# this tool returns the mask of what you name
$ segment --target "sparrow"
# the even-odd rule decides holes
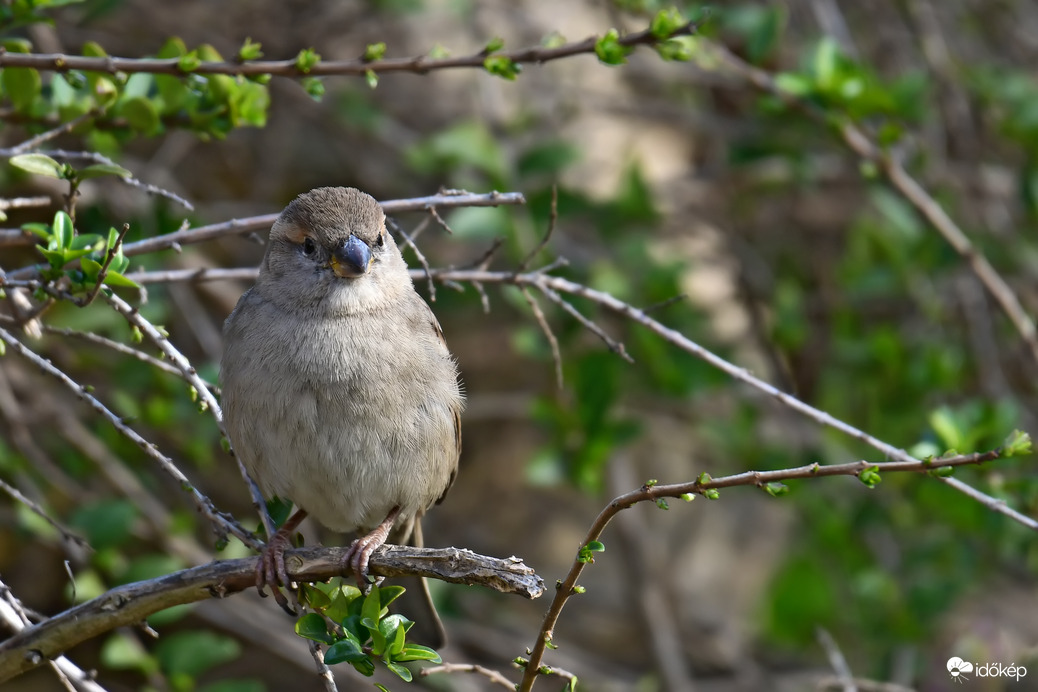
[[[257,567],[257,588],[262,596],[268,585],[280,605],[291,612],[278,586],[290,587],[284,555],[300,522],[309,515],[332,531],[358,533],[343,562],[363,583],[372,553],[385,542],[421,544],[420,517],[441,500],[455,479],[461,447],[460,416],[465,404],[457,367],[433,311],[413,287],[404,259],[386,227],[384,212],[376,200],[355,188],[323,187],[298,196],[281,213],[271,228],[268,244],[255,285],[243,294],[225,323],[220,379],[226,431],[234,450],[267,499],[276,495],[299,508],[268,541]]]

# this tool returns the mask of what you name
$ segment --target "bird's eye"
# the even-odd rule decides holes
[[[377,245],[381,248],[384,244],[384,233],[380,233],[377,239]]]
[[[312,256],[316,251],[317,247],[315,241],[310,237],[305,237],[302,248],[304,254],[308,256]]]

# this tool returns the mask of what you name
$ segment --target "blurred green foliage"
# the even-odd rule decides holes
[[[713,109],[741,125],[721,143],[720,164],[734,172],[724,209],[732,244],[748,246],[767,276],[744,276],[743,301],[762,315],[755,348],[769,357],[787,388],[811,404],[919,457],[990,449],[1028,419],[1035,386],[1012,346],[1018,337],[993,314],[994,362],[970,344],[972,325],[955,294],[966,275],[961,259],[898,194],[866,170],[847,183],[847,223],[823,238],[787,223],[752,223],[776,205],[825,188],[823,158],[849,159],[840,142],[809,116],[777,99],[730,86],[676,104]],[[795,539],[758,610],[765,642],[795,656],[815,657],[816,627],[828,628],[852,655],[856,671],[886,680],[897,648],[932,641],[949,604],[1003,572],[1035,573],[1038,550],[1027,531],[929,477],[867,476],[790,483],[784,504],[796,513]],[[524,191],[529,213],[489,208],[460,209],[445,215],[457,242],[477,248],[502,237],[501,266],[514,266],[542,239],[557,203],[557,234],[573,238],[579,252],[562,252],[557,236],[531,265],[534,269],[564,253],[571,262],[556,273],[628,301],[723,356],[738,360],[736,346],[712,337],[708,311],[677,300],[696,261],[654,242],[674,235],[638,160],[630,160],[611,195],[594,197],[564,179],[586,154],[523,111],[494,126],[479,117],[456,119],[404,146],[400,159],[413,175],[449,187]],[[713,8],[703,32],[772,74],[782,89],[831,123],[851,120],[865,127],[887,151],[907,151],[907,165],[967,229],[979,250],[1008,275],[1033,281],[1038,210],[1038,83],[1032,70],[977,64],[962,69],[957,85],[975,108],[985,152],[1012,171],[1015,204],[1027,212],[1011,242],[987,229],[960,189],[932,171],[937,159],[920,146],[920,133],[942,125],[941,83],[924,68],[898,72],[849,57],[832,38],[793,41],[789,7],[780,4],[738,3]],[[529,412],[544,440],[526,468],[526,479],[537,484],[567,484],[601,496],[608,461],[647,430],[652,407],[694,408],[698,419],[688,425],[715,473],[878,458],[872,449],[833,431],[823,430],[804,445],[762,435],[767,410],[744,397],[715,406],[732,382],[715,369],[584,299],[571,304],[624,344],[635,363],[626,363],[552,302],[541,301],[562,349],[565,386],[538,394]],[[271,95],[265,77],[78,72],[44,75],[30,68],[5,68],[0,73],[3,104],[30,136],[90,113],[90,124],[72,129],[91,149],[114,157],[134,141],[185,130],[207,140],[267,124]],[[201,420],[183,382],[132,359],[111,360],[105,352],[85,346],[62,356],[114,409],[196,470],[214,471],[219,453],[218,432]],[[395,590],[363,598],[349,586],[308,589],[311,605],[336,623],[311,612],[296,623],[299,635],[330,645],[329,658],[369,673],[379,661],[406,680],[401,661],[435,656],[405,643],[408,621],[385,610]],[[85,496],[61,518],[95,547],[87,568],[76,575],[76,601],[95,596],[111,585],[166,574],[184,564],[152,548],[139,509],[130,500]],[[110,668],[166,676],[172,690],[250,692],[263,686],[251,679],[202,685],[198,678],[240,654],[235,640],[207,631],[182,630],[165,636],[151,651],[123,632],[108,637],[101,658]],[[42,255],[53,271],[89,290],[113,240],[102,210],[86,208],[34,229],[47,241]],[[1038,511],[1038,479],[1021,460],[1009,460],[992,467],[956,470],[956,476],[1032,516]],[[355,132],[376,138],[389,132],[371,73],[365,86],[338,88],[326,105]],[[504,307],[514,319],[510,341],[517,354],[550,373],[552,353],[520,293],[504,287]],[[22,29],[65,1],[18,0],[0,5],[1,46],[13,54],[35,50]],[[131,331],[112,311],[62,304],[48,313],[48,323],[131,342]],[[633,13],[660,38],[702,11],[697,4],[615,0],[617,10]],[[96,435],[147,492],[159,495],[174,491],[112,428],[99,427]],[[154,57],[176,59],[184,73],[223,58],[213,47],[170,38]],[[95,174],[123,176],[122,169],[75,169],[45,157],[22,160],[24,170],[72,183]],[[85,453],[44,440],[61,473],[77,482],[95,472]],[[497,39],[486,45],[485,71],[512,81],[524,76]],[[598,38],[595,54],[606,65],[623,65],[632,53],[615,30]],[[0,473],[29,476],[46,485],[43,471],[0,442]],[[695,60],[698,39],[687,37],[655,46],[663,60]],[[156,288],[142,311],[160,325],[174,318],[165,290]],[[437,311],[476,310],[478,299],[442,291]],[[370,5],[387,16],[421,10],[418,0],[381,0]],[[195,532],[194,517],[181,510],[167,519],[171,535]],[[159,207],[138,226],[171,231],[178,222]],[[20,512],[23,531],[53,542],[54,529]],[[304,47],[294,59],[303,72],[320,63],[317,51]],[[237,52],[240,59],[259,60],[262,47],[248,38]],[[320,100],[326,83],[311,77],[300,81],[308,95]],[[365,60],[384,58],[386,43],[367,43]],[[753,177],[763,164],[777,164],[789,175]],[[1004,372],[1006,387],[992,395],[990,368]],[[186,609],[158,614],[152,622],[177,623]],[[117,287],[124,268],[120,254],[106,284]],[[105,48],[87,42],[82,55],[105,58]],[[584,547],[578,559],[592,561],[597,544]],[[82,271],[66,266],[86,257]]]

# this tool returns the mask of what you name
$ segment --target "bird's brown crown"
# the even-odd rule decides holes
[[[318,242],[329,246],[352,234],[370,244],[376,241],[384,225],[385,215],[380,205],[372,196],[354,188],[325,187],[312,190],[297,197],[283,210],[274,225],[274,231],[283,235],[292,242],[301,243],[307,234],[313,235]]]

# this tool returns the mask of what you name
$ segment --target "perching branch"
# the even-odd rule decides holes
[[[57,656],[78,644],[121,626],[135,625],[160,610],[212,598],[222,598],[255,586],[257,557],[220,560],[153,579],[117,587],[96,598],[24,630],[0,644],[0,684]],[[493,558],[454,548],[418,548],[386,545],[377,550],[371,558],[370,571],[372,575],[389,577],[414,576],[433,578],[452,583],[480,586],[533,599],[543,594],[544,581],[518,558]],[[344,575],[343,560],[347,548],[315,548],[289,550],[286,554],[289,575],[301,582],[323,581]]]

